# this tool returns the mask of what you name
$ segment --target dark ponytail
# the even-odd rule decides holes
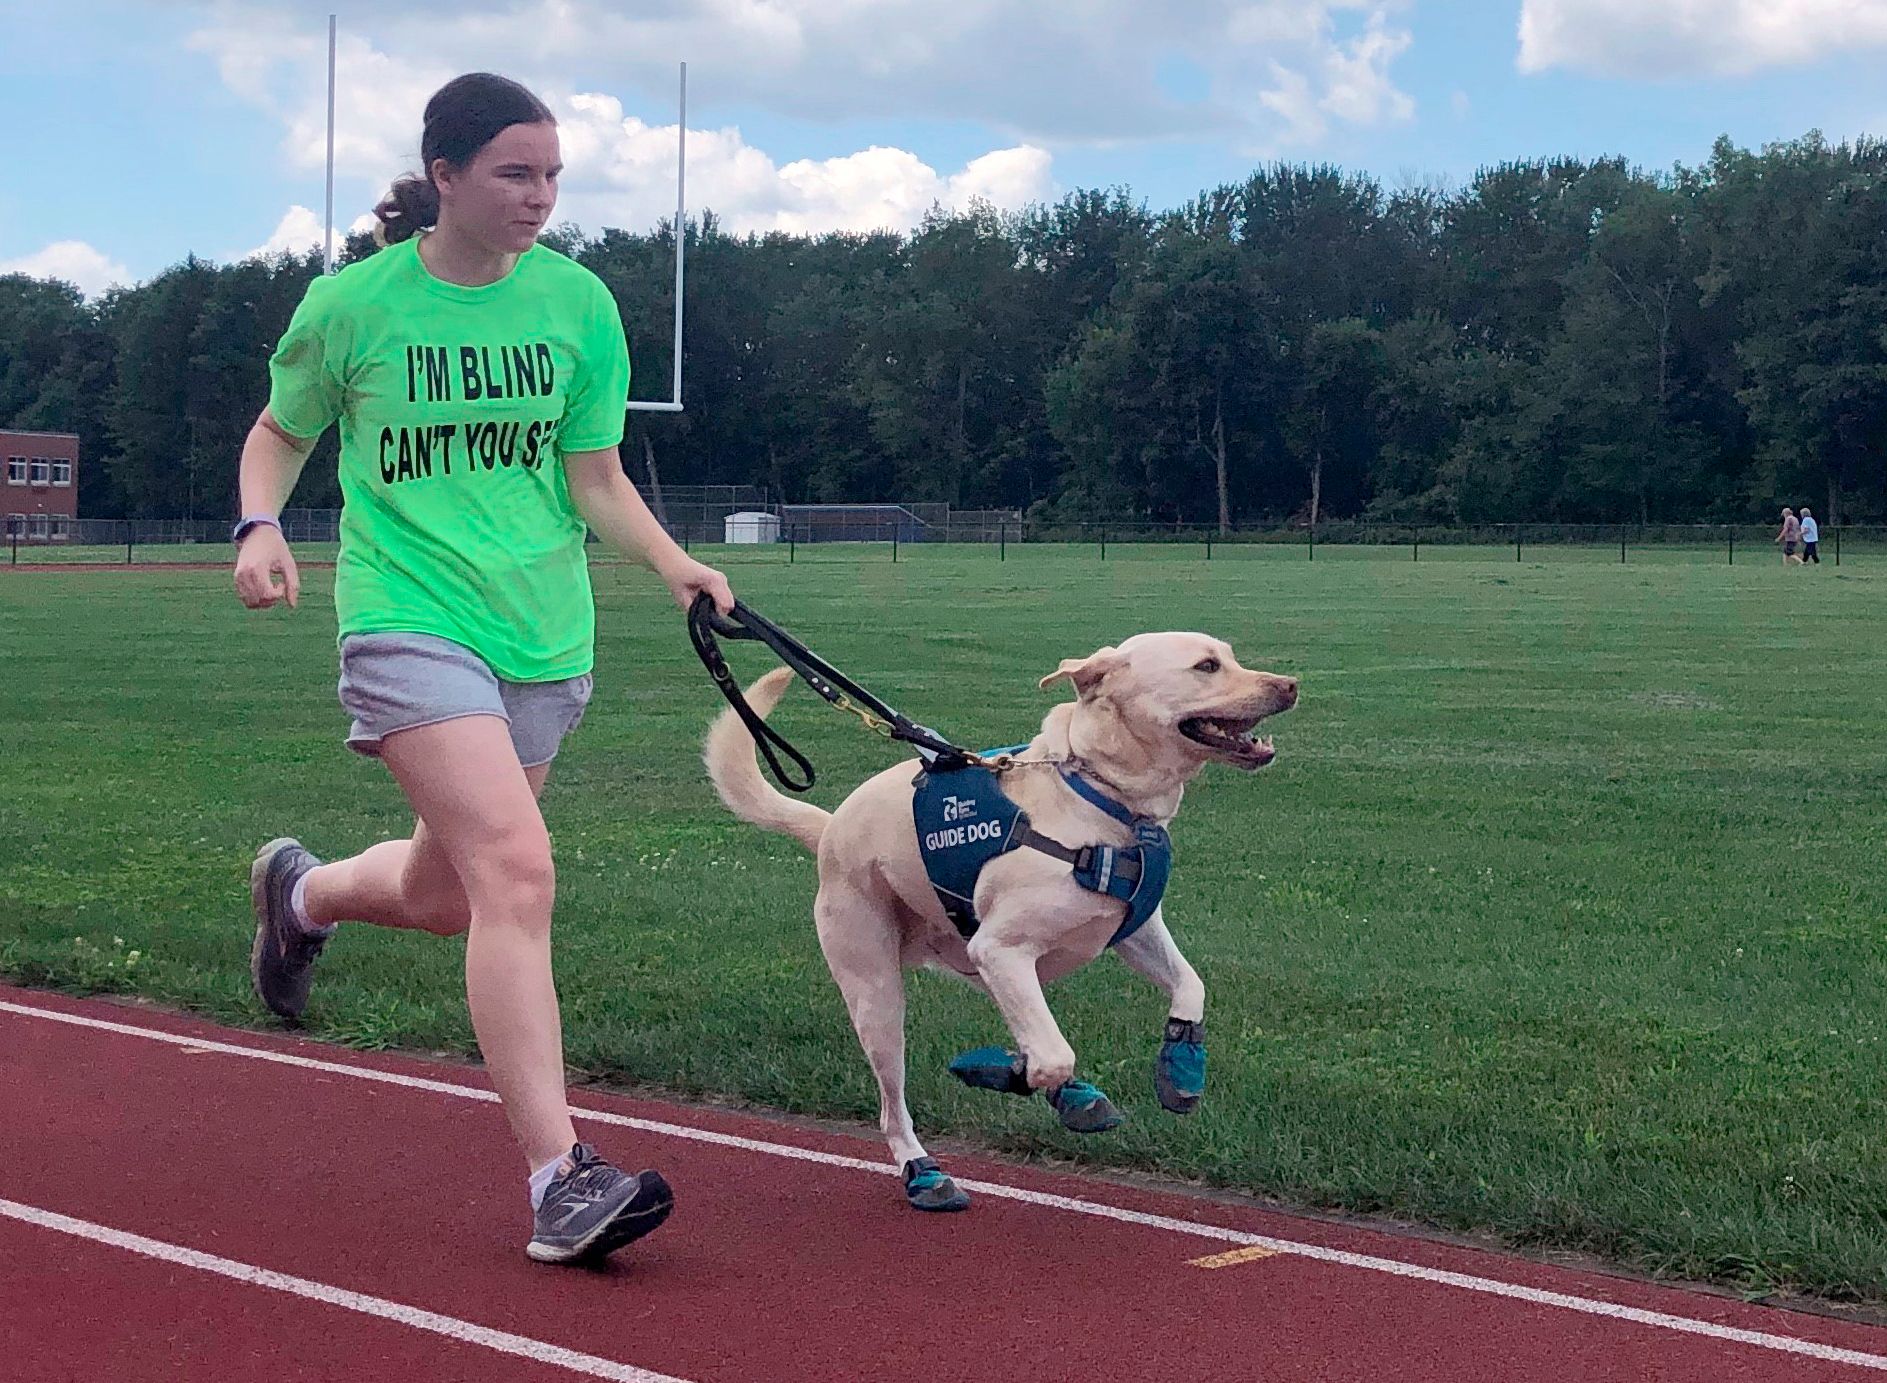
[[[395,181],[387,195],[373,210],[378,222],[374,229],[374,239],[384,247],[411,237],[422,229],[436,224],[439,210],[439,193],[429,179],[406,176]]]
[[[470,73],[451,80],[431,97],[425,109],[421,149],[422,174],[398,178],[376,208],[375,240],[382,245],[400,242],[437,223],[440,203],[438,190],[430,178],[434,160],[443,159],[454,169],[463,169],[496,135],[513,124],[556,123],[545,103],[520,84],[492,73]]]

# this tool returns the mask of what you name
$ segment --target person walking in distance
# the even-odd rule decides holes
[[[326,864],[288,836],[262,846],[251,869],[253,984],[266,1007],[289,1021],[304,1013],[316,961],[344,921],[466,937],[466,992],[475,1035],[525,1162],[534,1221],[527,1253],[539,1262],[593,1261],[648,1233],[669,1217],[674,1195],[659,1172],[624,1173],[576,1138],[568,1106],[550,938],[555,879],[549,836],[537,802],[563,737],[577,726],[591,693],[595,613],[585,552],[587,531],[649,565],[684,609],[703,591],[725,612],[734,604],[725,576],[685,555],[650,514],[619,462],[630,370],[620,312],[596,275],[536,240],[555,207],[561,160],[556,119],[536,95],[503,77],[475,72],[447,82],[425,106],[421,176],[400,179],[376,210],[381,251],[311,284],[270,361],[271,395],[242,449],[235,589],[249,608],[298,603],[299,576],[278,517],[317,438],[338,423],[343,507],[335,588],[348,747],[385,763],[415,812],[411,835]]]
[[[1791,508],[1784,507],[1782,511],[1782,521],[1780,530],[1775,540],[1782,548],[1782,560],[1784,565],[1800,564],[1801,558],[1795,554],[1801,537],[1801,524]]]
[[[1808,507],[1804,506],[1800,509],[1799,522],[1802,547],[1801,559],[1804,565],[1810,562],[1820,565],[1818,550],[1819,532],[1817,523]]]

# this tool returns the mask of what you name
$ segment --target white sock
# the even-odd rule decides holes
[[[305,905],[305,891],[308,875],[304,872],[296,883],[292,891],[290,902],[291,917],[300,930],[307,932],[320,930],[309,919]]]
[[[563,1168],[566,1160],[565,1155],[560,1155],[532,1173],[529,1179],[530,1199],[533,1211],[539,1208],[549,1185]]]

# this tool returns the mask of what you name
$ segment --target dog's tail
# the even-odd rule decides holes
[[[793,799],[775,789],[761,774],[751,736],[731,706],[717,717],[707,736],[702,756],[714,786],[723,803],[738,817],[762,828],[791,835],[815,853],[831,814],[811,803]],[[746,689],[747,700],[758,714],[765,717],[776,705],[795,674],[783,666],[767,673]]]

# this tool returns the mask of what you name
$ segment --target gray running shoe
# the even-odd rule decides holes
[[[312,967],[336,929],[332,926],[313,932],[303,931],[293,919],[291,901],[297,880],[321,862],[292,838],[279,838],[264,845],[258,852],[251,870],[251,896],[257,923],[251,958],[252,979],[258,996],[273,1013],[292,1022],[299,1019],[305,1009],[312,980]]]
[[[534,1233],[526,1251],[533,1260],[546,1263],[594,1262],[658,1228],[672,1212],[675,1197],[661,1174],[648,1169],[632,1177],[606,1162],[587,1144],[574,1144],[570,1156],[572,1167],[551,1181],[534,1216]]]

